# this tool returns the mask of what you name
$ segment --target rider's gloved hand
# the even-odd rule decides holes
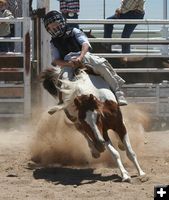
[[[80,61],[73,60],[70,62],[73,62],[75,68],[84,68],[84,66],[82,62]]]

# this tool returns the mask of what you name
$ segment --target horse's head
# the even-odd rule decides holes
[[[93,94],[89,94],[91,95],[84,95],[78,96],[74,99],[74,103],[77,109],[80,110],[85,110],[83,109],[87,110],[91,110],[98,109],[99,102]]]

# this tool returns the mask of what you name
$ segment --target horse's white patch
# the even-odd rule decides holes
[[[105,143],[105,144],[107,148],[111,154],[113,158],[116,162],[121,172],[122,176],[122,180],[128,182],[130,182],[131,178],[128,174],[128,173],[124,167],[121,160],[119,152],[114,148],[111,142],[112,141],[109,141]]]
[[[138,172],[140,176],[144,176],[145,174],[141,168],[138,162],[137,157],[131,146],[130,140],[128,135],[127,133],[124,137],[123,142],[126,149],[127,154],[129,158],[134,164],[135,165]]]
[[[86,112],[86,116],[85,120],[86,122],[91,128],[92,129],[95,136],[98,141],[103,143],[105,142],[98,128],[96,123],[98,114],[97,111],[92,111],[94,112],[90,111],[88,111]]]
[[[55,106],[54,106],[48,110],[48,113],[51,114],[51,115],[60,110],[63,110],[65,107],[65,105],[63,104]]]
[[[78,90],[79,90],[81,94],[87,94],[85,95],[92,94],[99,100],[103,102],[106,100],[111,100],[115,102],[117,102],[115,96],[111,90],[108,83],[101,77],[99,76],[89,75],[85,73],[81,73],[78,78],[79,78],[80,82],[81,81],[78,85]]]

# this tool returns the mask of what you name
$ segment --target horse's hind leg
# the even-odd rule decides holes
[[[120,170],[122,175],[122,181],[129,182],[130,182],[131,178],[126,170],[123,165],[121,160],[119,152],[114,148],[110,140],[106,142],[105,143],[105,144],[107,148],[110,152],[113,158]]]
[[[123,138],[123,143],[125,147],[128,158],[133,162],[140,176],[146,175],[145,174],[141,168],[138,162],[137,157],[131,146],[130,140],[128,134],[126,133]]]

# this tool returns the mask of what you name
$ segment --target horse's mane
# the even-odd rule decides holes
[[[61,86],[60,90],[62,93],[68,95],[66,96],[70,98],[66,99],[68,100],[72,99],[75,95],[78,95],[79,87],[79,83],[83,80],[85,75],[87,76],[87,73],[82,69],[80,69],[78,74],[74,76],[76,77],[74,79],[73,81],[69,80],[60,80],[61,84],[62,82],[62,88]]]

